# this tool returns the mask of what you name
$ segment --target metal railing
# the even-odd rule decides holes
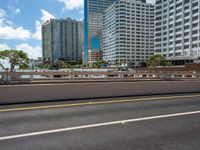
[[[20,81],[49,80],[98,80],[96,79],[103,80],[107,80],[114,79],[121,80],[119,79],[127,80],[125,79],[134,80],[199,80],[200,78],[200,72],[192,71],[133,71],[127,71],[105,70],[79,70],[72,69],[68,70],[52,71],[47,70],[33,71],[25,71],[7,72],[9,71],[0,72],[0,82],[4,84],[8,84],[13,81]]]

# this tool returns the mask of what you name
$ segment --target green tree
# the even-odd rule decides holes
[[[55,69],[56,70],[64,68],[69,68],[72,66],[70,64],[63,61],[59,61],[61,60],[58,61],[53,63],[48,64],[50,65],[49,68],[50,70],[54,70]]]
[[[16,66],[24,66],[28,65],[28,61],[29,61],[27,54],[20,50],[19,51],[17,50],[2,50],[4,51],[0,51],[0,67],[2,67],[5,71],[6,69],[6,68],[3,64],[2,62],[4,61],[8,61],[10,65],[10,69],[9,67],[10,72],[13,72]]]
[[[72,66],[70,64],[65,62],[66,61],[58,61],[57,63],[60,69],[61,68],[70,68]]]
[[[103,66],[101,65],[106,65],[110,64],[106,61],[99,61],[92,64],[93,69],[94,68],[101,68]]]
[[[29,65],[27,64],[21,64],[20,66],[19,64],[19,69],[28,69],[29,67]]]
[[[148,66],[152,67],[161,66],[172,65],[171,62],[167,61],[163,56],[159,55],[153,55],[155,56],[151,56],[147,63],[148,65]]]

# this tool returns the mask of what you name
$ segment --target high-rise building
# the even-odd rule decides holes
[[[106,9],[103,18],[103,60],[108,61],[112,64],[117,65],[126,63],[127,64],[132,64],[136,65],[142,62],[146,62],[154,53],[154,6],[151,4],[145,3],[141,1],[137,0],[119,0]]]
[[[155,21],[155,53],[160,54],[169,60],[171,59],[174,64],[184,64],[188,62],[192,62],[199,59],[200,55],[200,1],[198,0],[156,0]]]
[[[104,10],[114,2],[118,0],[84,0],[84,33],[85,31],[84,38],[84,61],[87,65],[87,63],[92,63],[97,61],[101,58],[102,44],[102,29],[103,23],[102,25],[103,20],[103,16]],[[93,55],[97,56],[98,54],[98,57],[92,57]],[[90,58],[95,58],[91,60]]]
[[[65,19],[52,19],[43,24],[42,29],[42,41],[43,55],[43,59],[50,62],[61,60],[68,62],[77,62],[82,60],[82,54],[84,46],[84,40],[83,42],[84,36],[84,27],[83,22],[70,19],[71,18],[67,18]]]

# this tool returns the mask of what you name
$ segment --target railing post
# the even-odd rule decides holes
[[[33,79],[33,74],[30,74],[30,81],[34,80]]]
[[[196,78],[196,71],[194,71],[192,77],[192,78]]]
[[[72,68],[70,71],[70,80],[74,80],[74,73]]]
[[[89,73],[88,76],[90,81],[92,78],[92,77]]]
[[[122,72],[121,70],[119,75],[118,73],[118,78],[121,79],[125,78],[124,77],[122,73]]]
[[[54,75],[50,75],[50,79],[53,80],[54,79]]]
[[[104,77],[105,81],[108,77],[107,74],[105,74]]]
[[[10,69],[6,68],[6,84],[9,84],[9,70]]]

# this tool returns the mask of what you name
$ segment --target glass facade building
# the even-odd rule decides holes
[[[156,0],[155,21],[155,53],[160,54],[169,60],[178,64],[183,64],[188,62],[192,62],[199,59],[200,55],[200,1],[198,0]]]
[[[90,58],[96,58],[101,59],[102,44],[102,40],[103,18],[103,14],[106,8],[118,0],[84,0],[84,63],[92,63],[97,61],[99,60],[92,59],[94,60],[90,60]],[[99,57],[90,57],[89,54],[93,55],[94,52],[96,56],[97,52],[99,55]]]

